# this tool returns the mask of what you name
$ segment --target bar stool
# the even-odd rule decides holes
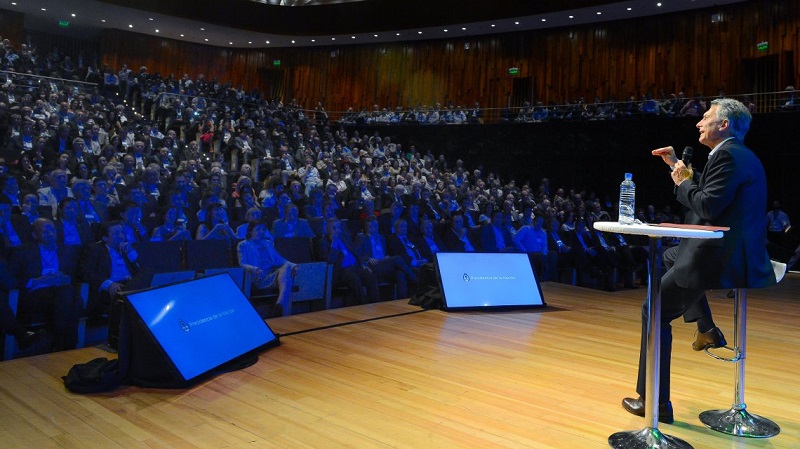
[[[699,416],[700,421],[709,428],[713,430],[735,436],[755,438],[770,438],[780,433],[780,427],[771,420],[748,412],[744,400],[745,372],[746,346],[746,288],[736,288],[734,299],[734,346],[724,348],[733,352],[733,357],[729,358],[720,357],[706,349],[706,353],[715,359],[738,364],[735,371],[734,402],[731,408],[727,410],[710,410],[702,412]],[[772,261],[777,283],[784,278],[787,268],[786,264]]]

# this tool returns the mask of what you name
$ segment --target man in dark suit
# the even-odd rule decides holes
[[[426,219],[422,221],[420,226],[422,235],[417,241],[416,245],[423,259],[429,262],[434,261],[434,254],[440,252],[444,252],[448,250],[440,236],[435,231],[434,222]]]
[[[661,280],[662,311],[659,408],[659,420],[669,423],[674,419],[670,397],[670,366],[672,339],[671,322],[682,315],[692,312],[692,308],[707,309],[698,313],[698,329],[701,337],[716,329],[711,320],[705,296],[706,289],[757,288],[774,285],[776,281],[765,246],[766,236],[766,177],[762,164],[754,153],[742,143],[749,128],[751,116],[746,106],[735,100],[726,98],[714,100],[697,125],[700,143],[712,149],[703,173],[695,178],[682,161],[678,160],[672,146],[653,150],[653,155],[659,156],[671,167],[677,200],[687,208],[686,223],[731,227],[721,239],[682,239],[679,246],[667,250],[664,255],[666,271]],[[647,311],[646,303],[643,307],[642,331],[637,389],[640,398],[624,398],[622,405],[631,414],[645,416],[645,379],[646,365]]]
[[[319,260],[328,262],[333,265],[333,279],[334,285],[347,287],[351,292],[352,303],[346,300],[346,306],[377,302],[379,297],[378,282],[376,276],[362,264],[358,257],[357,251],[353,247],[351,243],[341,238],[342,223],[337,219],[330,219],[326,226],[327,233],[326,237],[316,242],[315,253]]]
[[[409,234],[409,223],[404,219],[400,219],[394,222],[394,232],[387,237],[387,245],[389,254],[393,256],[398,256],[402,257],[406,264],[413,269],[418,269],[424,264],[432,261],[424,258],[421,253],[418,247],[418,239]]]
[[[509,231],[507,227],[502,226],[503,217],[502,212],[498,210],[492,214],[491,223],[483,225],[480,230],[481,246],[484,252],[515,252],[515,245],[514,238]]]
[[[448,250],[454,252],[478,252],[480,247],[470,234],[469,229],[464,226],[464,217],[459,211],[452,214],[451,222],[451,226],[445,233],[443,240]]]
[[[402,257],[390,255],[385,238],[378,231],[378,220],[374,217],[366,217],[364,224],[364,233],[357,234],[355,247],[359,257],[377,278],[379,282],[391,282],[396,284],[398,298],[408,298],[408,285],[416,283],[416,276],[411,270]]]
[[[109,314],[109,344],[115,348],[118,335],[121,309],[113,305],[113,300],[122,290],[133,290],[149,286],[149,279],[141,270],[137,261],[138,255],[126,238],[126,234],[122,223],[118,221],[111,221],[104,224],[101,230],[102,240],[91,245],[87,248],[85,261],[82,265],[82,279],[89,284],[89,302],[87,308],[87,315],[100,315]]]
[[[33,224],[34,243],[20,247],[12,256],[9,268],[14,280],[14,288],[20,289],[20,304],[19,315],[30,313],[44,313],[48,318],[48,326],[53,332],[53,350],[74,349],[78,340],[78,326],[82,304],[78,289],[73,285],[78,264],[78,253],[67,247],[59,247],[56,242],[56,229],[51,219],[39,218]]]

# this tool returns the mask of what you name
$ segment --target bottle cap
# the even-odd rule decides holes
[[[631,180],[632,178],[632,173],[625,173],[625,180]]]

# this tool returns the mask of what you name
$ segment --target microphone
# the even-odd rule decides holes
[[[686,146],[682,154],[682,160],[687,167],[688,167],[691,162],[691,160],[693,156],[693,148],[690,146]]]

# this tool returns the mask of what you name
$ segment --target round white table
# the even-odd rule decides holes
[[[660,281],[659,271],[661,266],[660,249],[661,238],[666,237],[709,239],[721,238],[726,228],[689,225],[678,225],[622,224],[615,222],[595,222],[594,227],[597,231],[633,235],[643,235],[649,237],[649,254],[648,263],[649,277],[647,297],[648,310],[648,320],[646,382],[646,398],[645,418],[648,426],[641,430],[619,432],[610,436],[608,441],[611,446],[618,449],[648,448],[659,449],[673,448],[680,449],[692,449],[691,445],[683,440],[661,433],[658,428],[660,356],[661,308]]]

